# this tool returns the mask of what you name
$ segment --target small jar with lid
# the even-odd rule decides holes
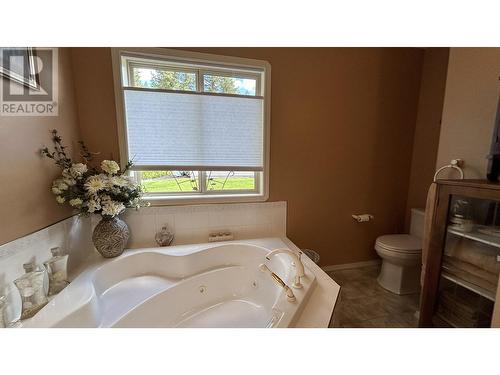
[[[67,265],[68,255],[63,253],[59,247],[55,247],[50,250],[52,254],[52,258],[43,263],[47,271],[49,279],[49,288],[48,295],[54,295],[58,293],[64,289],[69,283],[67,273]]]
[[[42,268],[37,266],[33,263],[22,264],[26,274],[13,281],[21,295],[22,305],[21,320],[33,317],[36,313],[44,307],[48,302],[44,287],[45,270]]]
[[[161,231],[157,232],[155,236],[155,239],[158,245],[162,247],[169,246],[170,246],[174,238],[174,234],[168,230],[168,229],[167,225],[164,225],[161,230]]]

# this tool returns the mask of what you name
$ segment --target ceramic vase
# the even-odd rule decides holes
[[[126,223],[117,216],[113,217],[107,216],[103,216],[102,220],[98,223],[93,232],[92,240],[98,252],[105,258],[111,258],[116,257],[122,254],[128,241],[130,232]]]

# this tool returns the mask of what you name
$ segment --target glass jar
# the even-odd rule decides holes
[[[33,263],[27,263],[22,265],[26,273],[14,281],[15,284],[20,294],[22,302],[21,320],[33,317],[36,313],[44,307],[48,302],[44,287],[45,270],[42,268],[37,266]]]
[[[67,273],[67,265],[68,255],[63,253],[59,247],[55,247],[50,250],[53,257],[44,263],[44,265],[47,271],[49,279],[49,289],[48,294],[49,296],[54,295],[58,293],[66,287],[69,283]]]
[[[458,218],[465,219],[472,219],[472,206],[470,201],[466,199],[456,199],[452,207],[451,212],[453,216]]]
[[[472,232],[474,225],[472,211],[472,206],[471,202],[465,199],[456,199],[451,208],[450,223],[450,227],[465,232]]]

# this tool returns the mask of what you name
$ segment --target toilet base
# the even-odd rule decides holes
[[[399,295],[416,293],[420,291],[420,272],[421,268],[420,264],[413,266],[405,265],[405,266],[388,262],[387,260],[383,260],[381,270],[377,280],[380,286],[391,292]]]

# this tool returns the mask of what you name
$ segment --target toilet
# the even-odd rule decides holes
[[[375,249],[377,253],[382,259],[382,265],[380,273],[377,280],[382,287],[396,294],[406,294],[415,293],[420,290],[420,279],[423,229],[424,225],[424,210],[412,208],[411,213],[410,234],[391,234],[378,237],[375,244]]]

